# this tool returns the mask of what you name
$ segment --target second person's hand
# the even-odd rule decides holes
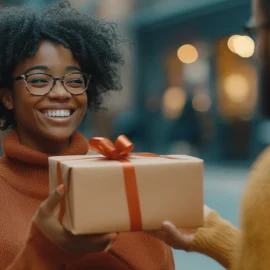
[[[149,234],[157,238],[173,248],[179,250],[189,250],[194,240],[195,234],[197,230],[193,229],[178,229],[173,223],[166,221],[162,224],[162,230],[154,231],[148,231]],[[208,206],[204,205],[204,219],[205,221],[209,214],[212,211]]]

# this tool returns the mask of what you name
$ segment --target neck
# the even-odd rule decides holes
[[[57,142],[59,141],[53,141],[48,139],[44,137],[45,138],[39,137],[38,140],[34,133],[32,136],[30,136],[25,134],[18,129],[17,131],[20,143],[25,146],[31,149],[50,155],[58,155],[68,149],[68,148],[70,144],[70,138],[67,139],[63,141]]]

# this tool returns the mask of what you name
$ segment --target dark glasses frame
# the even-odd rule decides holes
[[[89,85],[89,83],[92,77],[91,75],[81,72],[72,72],[68,73],[61,77],[55,77],[48,73],[42,72],[36,72],[38,73],[24,74],[23,74],[14,78],[12,78],[12,81],[15,81],[24,80],[27,90],[27,91],[33,95],[38,96],[43,96],[47,94],[52,91],[52,90],[56,84],[57,81],[61,81],[62,84],[66,91],[73,95],[79,95],[85,92],[87,89]],[[31,76],[34,75],[39,75],[37,74],[46,75],[52,78],[53,79],[53,83],[51,87],[46,93],[42,94],[35,94],[30,91],[28,87],[27,79]],[[84,90],[78,93],[73,93],[68,90],[65,85],[64,81],[66,77],[71,75],[74,74],[81,74],[85,76],[87,78],[87,82]]]

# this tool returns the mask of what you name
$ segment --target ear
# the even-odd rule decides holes
[[[13,101],[12,94],[10,90],[6,88],[1,88],[0,91],[0,98],[3,104],[8,110],[12,110],[13,108]]]

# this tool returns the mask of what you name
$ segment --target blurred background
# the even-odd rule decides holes
[[[239,203],[249,167],[256,157],[269,142],[270,124],[258,114],[258,93],[254,53],[255,47],[254,40],[244,32],[244,24],[248,21],[250,14],[250,0],[72,0],[72,6],[104,20],[116,22],[120,33],[132,42],[123,45],[121,49],[125,53],[126,64],[121,70],[123,88],[122,92],[112,93],[105,97],[106,111],[95,113],[90,111],[80,129],[87,137],[102,136],[113,138],[122,133],[126,134],[135,144],[135,151],[149,151],[161,154],[185,154],[199,157],[205,159],[205,203],[214,208],[225,218],[238,226]],[[210,259],[197,254],[188,254],[179,251],[175,252],[176,269],[209,270],[223,269],[219,265]],[[0,5],[31,4],[39,8],[56,0],[0,0]]]

